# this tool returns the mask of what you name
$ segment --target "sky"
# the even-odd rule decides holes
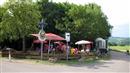
[[[83,4],[93,3],[93,2],[101,6],[101,8],[104,13],[108,18],[108,22],[111,23],[109,24],[113,26],[112,33],[112,37],[130,37],[130,7],[129,9],[130,5],[130,0],[52,0],[50,1],[57,2],[67,2],[71,3],[80,4],[85,5]],[[3,4],[4,0],[0,0],[0,4]]]

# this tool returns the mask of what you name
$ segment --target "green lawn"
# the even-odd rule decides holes
[[[126,50],[129,50],[130,52],[130,46],[111,46],[109,47],[113,50],[124,52],[126,52]]]

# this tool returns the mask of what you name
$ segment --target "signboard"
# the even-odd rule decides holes
[[[70,42],[70,33],[65,33],[65,38],[67,42]]]
[[[39,33],[38,39],[41,41],[45,41],[46,39],[46,38],[44,30],[40,30]]]

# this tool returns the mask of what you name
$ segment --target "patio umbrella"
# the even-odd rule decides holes
[[[58,35],[51,33],[46,33],[45,35],[48,41],[49,40],[66,40],[64,38]]]
[[[92,42],[84,40],[80,40],[82,41],[78,41],[74,44],[80,45],[85,44],[91,44]]]
[[[40,35],[38,34],[29,34],[36,37],[37,37]]]
[[[77,44],[79,49],[79,45],[83,45],[82,46],[82,48],[85,49],[85,44],[91,44],[92,42],[84,40],[80,40],[82,41],[78,41],[74,44]]]
[[[44,42],[42,43],[47,43],[47,41],[41,41],[37,39],[38,40],[34,40],[33,43],[39,43]]]
[[[66,40],[64,38],[58,35],[51,33],[46,33],[45,36],[46,36],[46,40],[55,40],[59,41],[62,40]],[[40,35],[38,34],[30,34],[33,36],[38,37]]]
[[[53,41],[57,41],[66,40],[64,38],[58,35],[51,33],[45,33],[46,39],[47,40],[49,40],[49,46],[48,53],[49,55],[50,47],[50,41],[55,40]],[[33,36],[38,37],[40,35],[38,34],[30,34]]]

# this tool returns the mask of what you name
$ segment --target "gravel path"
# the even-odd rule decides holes
[[[21,63],[19,62],[11,62],[3,60],[0,62],[1,66],[1,72],[4,73],[20,73],[18,72],[22,73],[24,72],[28,73],[39,72],[44,73],[42,72],[46,73],[48,72],[63,73],[77,73],[75,72],[80,73],[98,73],[96,72],[101,73],[130,73],[130,56],[127,55],[122,53],[111,51],[112,58],[109,60],[105,61],[101,61],[97,63],[90,64],[84,65],[52,65],[36,64]]]

